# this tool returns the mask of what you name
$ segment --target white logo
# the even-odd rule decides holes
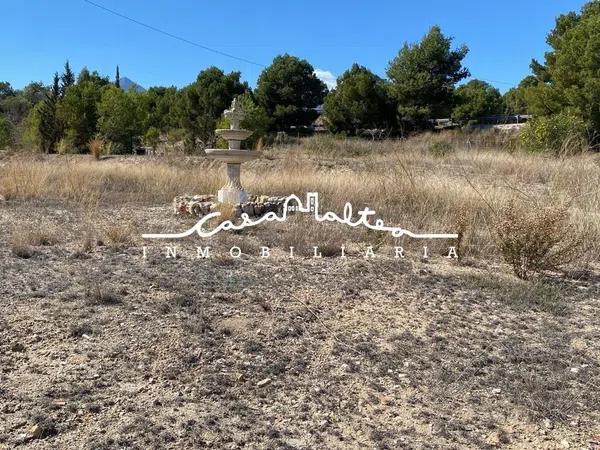
[[[225,220],[211,230],[205,230],[204,226],[209,221],[220,216],[221,212],[216,212],[205,215],[191,228],[181,233],[163,234],[143,234],[142,237],[146,239],[177,239],[184,238],[196,233],[203,239],[214,235],[221,231],[234,230],[240,230],[258,225],[264,222],[283,222],[287,220],[289,212],[313,213],[316,222],[335,222],[353,227],[362,226],[372,230],[388,232],[394,237],[408,236],[417,239],[456,239],[459,235],[448,233],[439,234],[431,233],[415,233],[399,227],[386,226],[382,219],[377,219],[374,224],[369,223],[369,217],[377,213],[367,208],[357,212],[359,219],[353,220],[353,209],[351,203],[346,203],[344,207],[343,218],[333,212],[319,213],[319,194],[315,192],[308,192],[305,207],[296,195],[290,195],[284,202],[282,215],[278,216],[276,212],[269,212],[255,220],[251,219],[247,213],[241,213],[241,223],[235,224],[230,220]],[[295,205],[289,204],[295,201]]]

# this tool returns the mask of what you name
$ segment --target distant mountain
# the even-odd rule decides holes
[[[123,90],[127,91],[132,88],[137,92],[144,92],[147,90],[146,89],[132,80],[126,77],[120,77],[120,86]]]

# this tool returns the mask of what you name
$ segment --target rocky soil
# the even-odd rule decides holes
[[[600,274],[594,270],[535,282],[519,282],[504,267],[482,261],[463,264],[441,258],[396,260],[386,255],[369,261],[360,257],[290,258],[275,250],[271,258],[260,258],[252,250],[268,239],[269,229],[224,236],[213,243],[217,255],[207,260],[195,258],[196,239],[186,241],[178,258],[164,258],[161,244],[149,244],[147,259],[142,258],[140,232],[190,225],[173,216],[170,205],[155,208],[101,207],[93,218],[70,204],[6,201],[0,206],[0,449],[227,448],[341,449],[354,448],[507,448],[511,449],[600,448]],[[221,254],[236,243],[248,254],[237,260]]]

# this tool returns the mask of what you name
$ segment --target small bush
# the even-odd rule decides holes
[[[134,225],[130,223],[125,224],[113,224],[105,226],[103,235],[105,239],[111,244],[116,247],[127,246],[132,245],[136,242],[134,236],[136,232]]]
[[[106,153],[112,155],[122,155],[131,153],[123,144],[110,141],[108,141],[106,145]]]
[[[453,148],[452,144],[447,141],[443,140],[434,142],[429,146],[429,150],[434,156],[439,157],[443,157],[447,155]]]
[[[122,303],[121,297],[114,292],[102,289],[101,287],[97,285],[94,288],[87,292],[88,303],[92,305],[114,305]]]
[[[500,249],[505,261],[510,264],[516,276],[522,279],[528,279],[534,274],[549,270],[555,270],[566,264],[573,262],[580,254],[583,241],[576,231],[571,227],[569,213],[567,207],[537,207],[531,208],[511,202],[499,211],[495,225],[497,244]]]
[[[88,147],[90,151],[90,154],[97,160],[99,160],[101,156],[103,149],[103,144],[101,140],[94,138],[96,139],[91,139],[88,144]]]
[[[36,225],[23,225],[12,229],[10,242],[13,255],[22,258],[31,258],[35,253],[33,247],[42,246],[50,246],[56,244],[59,240],[57,231],[54,227],[44,224]]]
[[[536,117],[525,124],[522,129],[520,135],[520,141],[522,146],[527,150],[535,152],[547,152],[567,154],[575,153],[583,151],[588,148],[586,136],[586,126],[584,120],[570,112],[563,112],[552,116],[542,117]]]

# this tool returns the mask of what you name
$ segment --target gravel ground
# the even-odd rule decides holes
[[[165,259],[155,243],[143,260],[138,230],[149,231],[163,225],[182,229],[182,219],[173,217],[169,207],[118,207],[99,209],[93,233],[84,213],[72,205],[8,202],[0,205],[0,448],[65,448],[108,449],[119,448],[391,448],[600,448],[600,274],[596,271],[526,283],[513,278],[504,267],[478,262],[464,265],[441,258],[396,260],[383,256],[371,261],[360,258],[286,258],[276,251],[270,259],[250,254],[236,260],[221,255],[208,260],[195,259],[193,239],[184,245],[192,249],[176,259]],[[257,230],[253,233],[225,236],[214,245],[258,247],[269,230]],[[23,230],[33,223],[44,225],[41,238]],[[19,247],[14,240],[24,234]]]

